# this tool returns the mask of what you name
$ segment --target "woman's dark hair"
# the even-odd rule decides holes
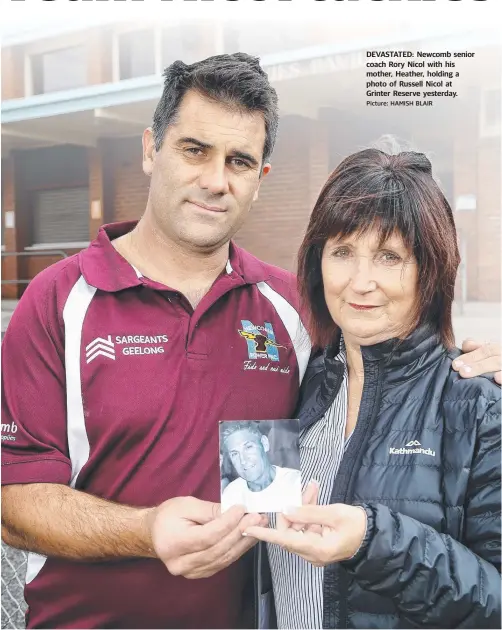
[[[155,111],[152,126],[156,151],[161,149],[167,127],[175,121],[183,96],[190,90],[194,90],[209,99],[243,111],[263,113],[266,135],[263,154],[263,164],[269,159],[274,148],[278,126],[278,103],[276,91],[270,84],[267,76],[260,66],[258,58],[242,53],[213,56],[189,65],[181,61],[176,61],[164,70],[164,86],[163,93]]]
[[[299,252],[298,267],[299,291],[309,319],[309,330],[314,344],[323,347],[335,340],[340,330],[333,321],[325,301],[321,267],[322,254],[326,241],[333,237],[343,238],[352,234],[363,234],[375,228],[378,232],[381,245],[396,231],[418,263],[418,294],[408,334],[419,325],[427,322],[439,333],[442,343],[449,348],[455,345],[451,315],[457,269],[460,262],[454,220],[451,207],[433,178],[431,164],[424,154],[411,151],[390,155],[377,149],[366,149],[345,158],[329,177],[316,202]]]

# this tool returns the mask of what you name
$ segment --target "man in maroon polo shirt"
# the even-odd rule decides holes
[[[236,507],[220,515],[218,420],[287,418],[293,414],[302,377],[310,355],[310,344],[299,317],[293,275],[262,262],[229,242],[245,218],[267,171],[277,129],[277,97],[256,59],[240,54],[209,59],[189,67],[178,61],[165,72],[165,90],[154,116],[153,130],[144,131],[143,170],[152,179],[147,207],[140,222],[105,226],[87,250],[45,270],[32,281],[19,304],[4,338],[4,422],[14,429],[3,443],[3,495],[4,541],[30,551],[26,591],[29,627],[118,628],[230,628],[254,625],[245,584],[253,574],[246,551],[254,544],[240,535],[247,525],[265,518]],[[253,335],[270,341],[261,347],[253,341]]]
[[[293,276],[256,259],[230,242],[256,198],[261,181],[267,175],[277,127],[277,99],[256,59],[237,53],[218,57],[187,66],[178,61],[166,70],[164,92],[155,113],[153,129],[143,135],[143,171],[152,178],[147,206],[139,223],[106,225],[86,250],[43,271],[28,287],[6,332],[3,349],[3,398],[2,499],[3,539],[9,544],[30,551],[25,592],[29,608],[28,627],[73,628],[248,628],[257,622],[247,588],[252,573],[248,551],[254,543],[240,534],[252,523],[263,523],[265,518],[235,506],[221,515],[219,508],[218,421],[284,418],[292,416],[310,352],[309,341],[299,316]]]

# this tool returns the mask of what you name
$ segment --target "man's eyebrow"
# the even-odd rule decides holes
[[[203,149],[209,149],[213,148],[213,145],[206,143],[203,142],[195,138],[191,137],[181,137],[177,142],[177,144],[181,145],[182,144],[193,144]]]
[[[258,161],[251,155],[247,153],[239,151],[233,151],[232,153],[232,157],[236,157],[247,161],[254,166],[258,166]]]

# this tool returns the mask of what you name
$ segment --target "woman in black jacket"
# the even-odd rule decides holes
[[[299,414],[301,426],[300,448],[303,478],[318,480],[307,492],[320,503],[278,515],[275,529],[250,527],[246,533],[267,542],[279,628],[398,628],[427,627],[501,628],[500,577],[501,548],[500,388],[487,378],[461,379],[451,366],[459,351],[455,349],[451,315],[459,256],[452,210],[432,177],[430,161],[422,154],[407,152],[392,157],[373,148],[350,156],[331,174],[314,208],[299,257],[299,284],[310,318],[312,340],[326,351],[311,363],[305,378]]]

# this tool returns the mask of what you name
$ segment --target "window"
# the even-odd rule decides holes
[[[239,32],[236,28],[229,26],[225,26],[223,36],[224,41],[223,44],[225,53],[229,54],[241,51],[240,45],[240,41]]]
[[[170,27],[162,30],[162,67],[165,68],[176,60],[180,60],[189,65],[214,53],[212,48],[208,47],[207,32],[196,24],[193,24],[183,29]]]
[[[144,30],[124,33],[119,36],[119,76],[120,80],[152,75],[155,73],[155,41],[154,32],[149,29]]]
[[[273,24],[260,23],[259,25],[255,24],[251,26],[241,28],[239,33],[240,49],[245,51],[252,55],[264,56],[268,54],[277,53],[289,50],[299,49],[316,44],[304,29],[299,29],[291,28],[279,29]]]
[[[487,92],[485,102],[485,118],[487,125],[492,126],[500,124],[501,96],[501,90],[492,90]]]
[[[31,56],[31,66],[33,81],[33,94],[40,94],[71,89],[87,85],[87,63],[86,50],[84,46],[76,46],[57,50]]]
[[[494,136],[500,134],[501,124],[501,89],[489,89],[482,92],[481,105],[481,136]]]
[[[438,183],[441,190],[452,208],[454,207],[454,180],[452,171],[444,171],[438,173],[436,179]]]
[[[182,28],[167,28],[162,30],[162,66],[165,67],[169,65],[175,61],[180,59],[184,61],[183,54]]]
[[[87,187],[78,187],[41,191],[35,192],[32,242],[37,245],[54,243],[87,242],[89,238],[89,191]]]

